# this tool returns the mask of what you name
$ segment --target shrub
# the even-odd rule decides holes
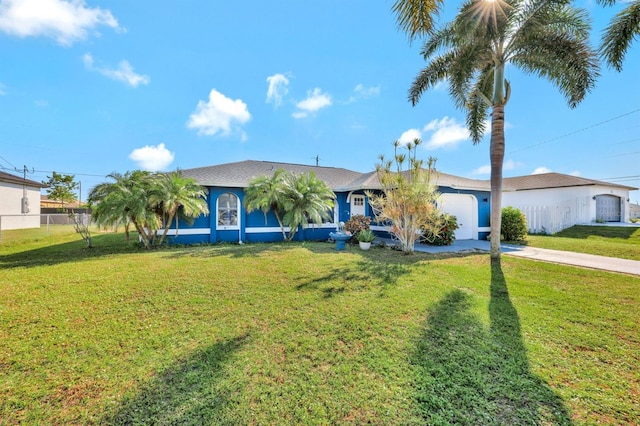
[[[456,217],[447,213],[442,213],[441,218],[443,224],[440,230],[437,234],[434,234],[432,230],[428,229],[422,229],[423,233],[421,238],[421,242],[431,245],[439,246],[450,245],[455,241],[455,231],[459,228]]]
[[[519,210],[510,206],[502,209],[502,213],[501,236],[503,240],[510,241],[522,241],[526,240],[528,229],[528,227],[525,215]]]
[[[354,215],[345,223],[344,228],[345,231],[351,232],[352,235],[356,235],[361,231],[370,229],[371,218],[367,216],[361,215]]]
[[[374,233],[369,229],[365,229],[363,230],[362,230],[356,234],[356,239],[360,242],[373,242],[376,237]]]

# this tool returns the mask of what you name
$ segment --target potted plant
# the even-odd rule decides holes
[[[369,229],[365,229],[360,231],[356,234],[356,237],[359,243],[360,248],[363,250],[367,250],[371,247],[371,243],[373,242],[375,238],[375,234]]]

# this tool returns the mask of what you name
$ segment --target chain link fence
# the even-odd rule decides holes
[[[53,213],[49,214],[39,214],[31,215],[27,214],[17,215],[0,215],[0,243],[12,241],[40,238],[63,233],[75,232],[74,225],[74,217],[81,224],[88,226],[91,222],[91,215],[88,213]]]

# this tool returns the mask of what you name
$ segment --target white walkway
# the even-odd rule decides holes
[[[501,244],[503,255],[520,257],[540,261],[570,265],[588,268],[622,273],[640,276],[640,261],[631,260],[586,254],[563,251],[544,249],[520,245]],[[432,246],[416,244],[415,251],[429,253],[451,253],[460,252],[483,251],[487,252],[491,249],[489,241],[471,240],[456,240],[452,246]],[[392,240],[386,240],[388,243]]]

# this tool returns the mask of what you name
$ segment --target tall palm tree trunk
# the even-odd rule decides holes
[[[500,103],[493,106],[492,110],[490,152],[491,176],[490,180],[491,190],[491,205],[490,230],[491,234],[490,247],[490,258],[495,259],[500,259],[501,222],[502,178],[503,164],[505,149],[504,122],[504,104]]]

